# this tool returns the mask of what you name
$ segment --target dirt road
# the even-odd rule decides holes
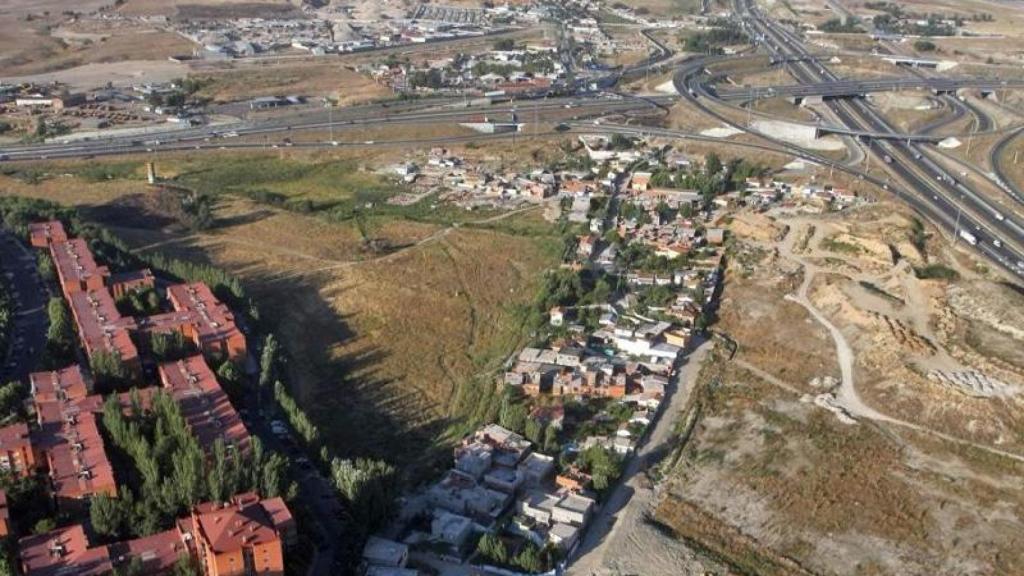
[[[680,576],[705,573],[705,568],[694,552],[684,544],[661,533],[644,520],[656,504],[656,495],[645,479],[644,472],[657,461],[651,456],[665,452],[676,424],[696,382],[702,362],[712,347],[711,342],[705,342],[692,352],[679,372],[647,441],[628,462],[621,482],[595,517],[567,574],[576,576],[642,574],[646,576]]]

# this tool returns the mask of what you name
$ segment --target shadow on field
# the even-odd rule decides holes
[[[437,446],[437,440],[450,422],[431,407],[417,390],[382,375],[380,368],[388,353],[378,348],[362,347],[345,314],[340,314],[324,296],[322,289],[331,278],[313,275],[280,277],[277,271],[266,271],[257,266],[228,271],[238,275],[247,291],[258,304],[262,322],[274,331],[287,354],[287,380],[293,394],[313,419],[333,453],[343,458],[376,457],[401,465],[413,464],[421,471],[432,465],[446,461],[451,454]],[[108,227],[130,246],[148,253],[157,252],[191,262],[218,266],[191,232],[180,232],[160,214],[146,211],[152,204],[144,199],[134,198],[100,205],[82,207],[83,215]],[[228,232],[230,228],[265,217],[264,211],[258,209],[248,214],[217,219],[211,232]],[[327,292],[327,297],[333,299],[339,293]],[[346,354],[338,353],[344,345]]]

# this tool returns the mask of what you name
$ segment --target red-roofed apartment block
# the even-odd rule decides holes
[[[88,388],[79,366],[75,365],[56,371],[34,373],[29,376],[39,430],[33,433],[32,444],[45,462],[50,475],[53,493],[62,507],[81,505],[85,499],[97,494],[118,495],[112,466],[108,458],[97,423],[96,412],[102,411],[102,399],[99,395],[88,396]]]
[[[50,245],[51,255],[63,293],[67,298],[77,292],[100,290],[105,288],[106,279],[110,273],[108,268],[97,264],[86,242],[81,239],[71,239],[64,242],[56,242]]]
[[[11,473],[20,477],[28,477],[35,472],[37,465],[37,459],[30,439],[28,427],[25,423],[19,423],[0,428],[0,470]]]
[[[91,358],[98,352],[105,352],[118,355],[123,363],[135,374],[141,374],[141,367],[137,349],[130,336],[129,331],[137,326],[133,318],[121,316],[111,295],[104,287],[102,289],[71,293],[69,297],[71,311],[77,327],[80,339],[87,354]]]
[[[235,409],[201,355],[196,355],[179,361],[160,364],[158,370],[161,382],[178,404],[185,419],[193,435],[204,449],[210,450],[217,439],[221,439],[226,446],[233,446],[242,451],[248,450],[250,443],[250,435]]]
[[[295,525],[291,515],[281,498],[260,501],[256,494],[244,494],[235,497],[228,503],[223,505],[210,503],[197,506],[193,509],[191,526],[199,559],[206,576],[228,576],[254,574],[280,575],[284,573],[283,543],[293,537]]]
[[[77,576],[96,576],[109,574],[113,569],[106,546],[90,549],[82,525],[73,525],[54,530],[47,533],[22,538],[19,542],[19,555],[22,573],[27,576],[56,576],[70,574]]]
[[[294,534],[295,526],[291,515],[281,498],[261,500],[254,494],[242,494],[223,504],[206,503],[196,506],[189,517],[179,519],[175,528],[146,537],[91,548],[82,525],[67,526],[47,533],[23,538],[19,541],[19,555],[22,572],[26,576],[105,576],[117,569],[124,569],[137,559],[142,562],[142,573],[148,575],[170,575],[181,558],[187,555],[197,560],[205,576],[280,575],[284,573],[282,541]]]
[[[40,248],[45,248],[54,243],[66,242],[68,238],[62,223],[55,220],[54,221],[31,223],[29,227],[30,242],[33,247]]]
[[[233,360],[242,360],[246,354],[246,342],[245,337],[237,326],[232,311],[217,299],[206,284],[202,282],[170,286],[167,291],[168,298],[176,312],[189,312],[192,318],[191,327],[184,332],[185,336],[192,339],[200,350],[209,355],[221,355]]]
[[[38,407],[38,402],[61,401],[75,401],[83,399],[90,393],[80,368],[77,364],[57,370],[29,374],[30,392]]]
[[[109,287],[112,294],[115,299],[120,299],[130,292],[155,287],[155,278],[150,269],[143,269],[136,271],[115,273],[110,276],[109,281]]]

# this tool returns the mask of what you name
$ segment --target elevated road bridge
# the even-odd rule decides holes
[[[747,101],[765,98],[780,97],[802,99],[814,97],[825,98],[844,98],[862,96],[874,92],[913,89],[922,89],[929,90],[936,94],[953,93],[962,89],[976,89],[985,92],[991,92],[999,90],[1024,88],[1024,80],[1004,80],[973,78],[945,78],[900,77],[896,78],[861,79],[847,79],[815,83],[760,87],[716,89],[716,95],[719,99],[727,101]]]

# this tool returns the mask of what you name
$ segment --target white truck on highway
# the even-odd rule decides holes
[[[973,246],[977,246],[977,239],[975,235],[965,230],[961,230],[958,235],[969,244]]]

